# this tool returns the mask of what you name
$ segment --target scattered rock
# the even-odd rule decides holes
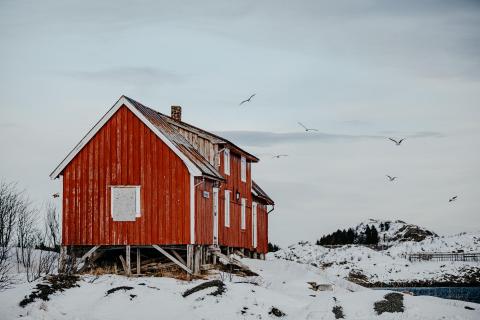
[[[270,311],[269,310],[268,314],[273,315],[277,317],[282,317],[286,315],[286,314],[277,308],[276,307],[272,307]]]
[[[333,286],[330,284],[318,284],[315,282],[308,282],[306,283],[310,285],[310,289],[314,291],[329,291],[333,290]]]
[[[185,291],[181,296],[186,297],[196,292],[212,287],[217,287],[217,290],[209,294],[209,295],[216,296],[222,295],[226,290],[226,288],[224,282],[220,280],[211,280],[213,281],[208,281],[194,287]]]
[[[343,308],[340,306],[337,305],[332,308],[332,312],[334,313],[335,317],[335,319],[343,319],[345,317],[343,312]]]
[[[468,306],[463,307],[468,310],[475,310],[475,308]]]
[[[374,309],[377,313],[379,315],[385,312],[391,313],[400,312],[404,312],[403,295],[399,293],[389,293],[384,296],[384,300],[378,301],[374,303]]]
[[[419,242],[423,240],[428,237],[436,237],[438,236],[434,233],[430,231],[415,225],[412,225],[408,224],[400,228],[396,234],[391,240],[396,241],[412,241]]]
[[[133,289],[133,287],[127,286],[121,286],[114,288],[110,289],[107,291],[105,296],[107,296],[117,291],[124,290],[124,291],[128,291]]]
[[[60,274],[50,276],[43,278],[44,282],[37,284],[35,288],[29,296],[27,296],[18,304],[22,307],[24,307],[30,303],[34,302],[37,299],[41,299],[44,301],[48,301],[50,295],[58,291],[62,292],[66,289],[74,287],[78,287],[77,281],[79,280],[79,277],[75,275],[68,275]]]
[[[364,285],[364,284],[368,284],[368,277],[359,270],[351,270],[349,273],[347,280],[348,280],[357,284]]]

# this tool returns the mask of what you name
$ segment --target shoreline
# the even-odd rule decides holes
[[[480,282],[465,283],[451,282],[440,282],[418,281],[412,281],[408,282],[400,282],[386,283],[382,282],[368,283],[363,283],[355,282],[355,283],[364,287],[371,288],[405,288],[422,287],[429,288],[452,287],[480,287]]]

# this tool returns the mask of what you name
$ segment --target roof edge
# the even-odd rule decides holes
[[[65,168],[82,149],[110,119],[123,104],[132,112],[168,146],[184,163],[189,171],[189,173],[195,176],[202,176],[203,174],[197,166],[192,162],[174,145],[165,136],[162,132],[158,129],[142,114],[136,109],[125,95],[122,95],[118,100],[107,112],[87,133],[67,155],[58,166],[54,169],[50,175],[51,180],[52,179],[58,178]]]

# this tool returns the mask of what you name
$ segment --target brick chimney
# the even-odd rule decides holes
[[[181,122],[181,106],[171,106],[171,118],[176,121]]]

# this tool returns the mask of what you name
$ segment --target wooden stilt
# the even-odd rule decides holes
[[[67,247],[65,246],[61,246],[60,249],[59,265],[58,267],[59,273],[64,273],[66,268],[67,252]]]
[[[93,254],[100,246],[98,246],[100,245],[92,247],[87,253],[85,253],[81,258],[81,262],[83,262]]]
[[[195,274],[199,274],[200,272],[200,268],[202,252],[202,246],[195,246],[194,253],[194,262],[193,273]]]
[[[187,265],[187,263],[185,261],[176,250],[172,249],[170,250],[177,259],[178,260],[182,263],[182,264]]]
[[[193,265],[194,265],[193,261],[194,251],[194,245],[187,245],[187,269],[188,267],[191,271],[193,269]]]
[[[141,273],[141,263],[140,248],[137,248],[136,251],[136,271],[137,275],[140,275]]]
[[[194,272],[187,266],[186,266],[179,261],[162,248],[157,245],[152,245],[155,249],[159,251],[169,259],[180,267],[188,273],[191,274]],[[188,247],[187,250],[188,252]]]
[[[126,262],[122,255],[120,255],[119,258],[122,264],[122,266],[124,270],[125,273],[128,274],[127,269],[128,269],[127,266]]]
[[[126,248],[126,265],[127,271],[126,269],[127,276],[131,276],[131,249],[130,245],[127,245]]]

